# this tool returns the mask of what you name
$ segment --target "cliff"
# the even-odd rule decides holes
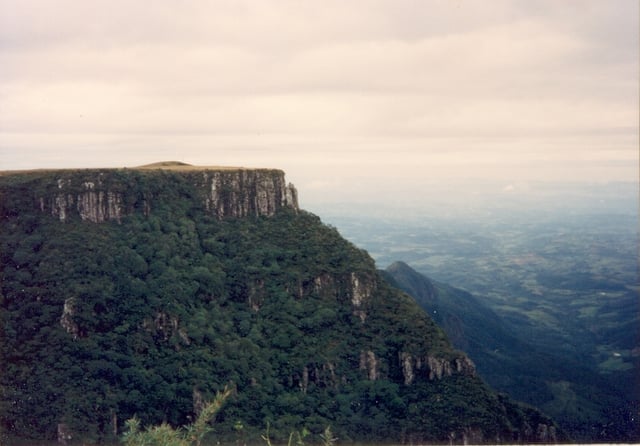
[[[175,163],[159,163],[132,169],[89,169],[4,172],[0,174],[0,215],[15,214],[36,208],[63,221],[76,218],[95,223],[110,221],[120,222],[123,217],[138,212],[149,215],[157,205],[164,206],[178,198],[193,209],[203,211],[218,218],[239,218],[253,216],[271,216],[283,208],[298,209],[297,192],[294,186],[286,183],[284,174],[281,170],[210,167],[198,167]],[[166,190],[167,181],[174,185],[175,190]]]
[[[562,440],[550,418],[496,394],[477,377],[474,365],[464,353],[453,349],[443,332],[409,296],[390,286],[376,270],[374,260],[316,217],[298,208],[296,193],[278,170],[155,165],[136,169],[102,169],[25,172],[0,175],[0,435],[54,439],[58,430],[75,440],[113,442],[129,417],[137,416],[145,426],[165,421],[176,427],[192,421],[203,401],[231,382],[236,391],[217,419],[216,432],[229,442],[238,441],[238,425],[248,441],[258,442],[268,424],[274,439],[284,441],[292,430],[320,433],[328,426],[345,442],[529,442]]]

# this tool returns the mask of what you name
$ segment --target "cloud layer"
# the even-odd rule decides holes
[[[305,1],[294,0],[145,2],[58,0],[0,0],[0,149],[0,169],[132,165],[165,159],[179,159],[191,163],[281,167],[310,188],[329,183],[342,185],[357,179],[371,183],[380,178],[417,183],[419,178],[508,178],[594,180],[637,179],[638,155],[638,1],[555,0]]]

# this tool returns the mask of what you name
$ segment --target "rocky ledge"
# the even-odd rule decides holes
[[[174,162],[163,162],[134,168],[110,169],[73,169],[0,172],[0,218],[10,215],[19,214],[26,209],[38,208],[63,222],[76,218],[95,223],[110,221],[120,222],[124,216],[139,212],[149,215],[156,206],[161,206],[177,196],[189,199],[184,201],[218,218],[241,218],[255,216],[271,216],[285,207],[298,211],[297,191],[294,186],[286,183],[284,171],[276,169],[253,169],[237,167],[216,167],[195,166]]]

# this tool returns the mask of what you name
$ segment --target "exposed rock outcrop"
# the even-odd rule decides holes
[[[50,211],[52,215],[57,217],[64,222],[72,213],[77,213],[83,221],[89,221],[95,223],[101,223],[108,220],[114,220],[119,222],[123,214],[122,204],[123,200],[122,193],[105,190],[102,184],[102,175],[97,175],[97,182],[91,181],[85,181],[77,188],[70,179],[58,179],[57,184],[59,192],[51,196],[39,196],[40,211]]]
[[[466,356],[462,356],[451,359],[440,358],[430,355],[422,357],[415,357],[405,351],[399,354],[399,359],[403,374],[405,384],[411,384],[418,375],[422,374],[430,380],[438,380],[456,374],[460,374],[470,376],[475,376],[476,372],[474,363]]]
[[[366,303],[370,298],[375,286],[375,282],[362,278],[357,274],[352,272],[350,276],[350,292],[354,315],[358,316],[363,323],[366,318],[366,312],[364,307]]]
[[[69,298],[64,301],[62,316],[60,318],[60,325],[64,328],[66,332],[72,335],[74,339],[77,339],[79,334],[79,328],[73,319],[73,317],[75,314],[75,298]]]
[[[238,170],[236,171],[206,171],[202,172],[203,186],[205,192],[204,205],[207,211],[221,218],[227,217],[266,216],[273,215],[278,209],[285,207],[298,208],[297,193],[293,185],[285,183],[284,175],[275,175],[271,172],[260,170]]]
[[[29,189],[33,197],[33,205],[63,222],[76,218],[93,223],[102,223],[108,221],[121,222],[122,218],[135,212],[151,215],[155,206],[163,206],[163,199],[167,204],[178,195],[189,203],[193,209],[199,209],[220,219],[271,216],[283,208],[298,210],[297,192],[294,186],[286,183],[283,171],[274,169],[212,168],[180,165],[174,169],[164,165],[139,169],[103,169],[57,170],[38,172],[13,172],[12,176],[23,180],[10,184],[0,184],[0,215],[20,213],[20,206],[27,204],[22,202],[18,205],[10,199],[19,190]],[[163,180],[174,175],[176,190],[166,190]]]
[[[378,361],[374,352],[370,350],[360,352],[359,368],[367,373],[367,378],[371,381],[376,381],[379,377],[379,366]]]
[[[376,281],[371,277],[365,274],[354,272],[350,272],[347,277],[343,274],[336,276],[326,273],[324,273],[316,277],[311,284],[306,284],[301,287],[301,296],[310,293],[315,293],[324,298],[334,298],[341,295],[350,297],[354,315],[358,316],[362,322],[365,322],[367,314],[366,308],[376,287]]]
[[[154,334],[158,339],[165,342],[173,338],[180,343],[187,346],[191,344],[191,341],[185,329],[180,324],[178,317],[169,314],[163,311],[159,311],[155,313],[152,321],[149,317],[143,321],[142,327],[149,332]]]

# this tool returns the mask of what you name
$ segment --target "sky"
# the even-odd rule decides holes
[[[129,167],[164,160],[176,160],[192,164],[282,168],[300,192],[301,201],[372,199],[384,195],[418,194],[438,182],[498,181],[508,189],[528,181],[638,181],[639,135],[639,8],[637,0],[172,0],[143,1],[99,0],[0,0],[0,170],[76,167]]]

